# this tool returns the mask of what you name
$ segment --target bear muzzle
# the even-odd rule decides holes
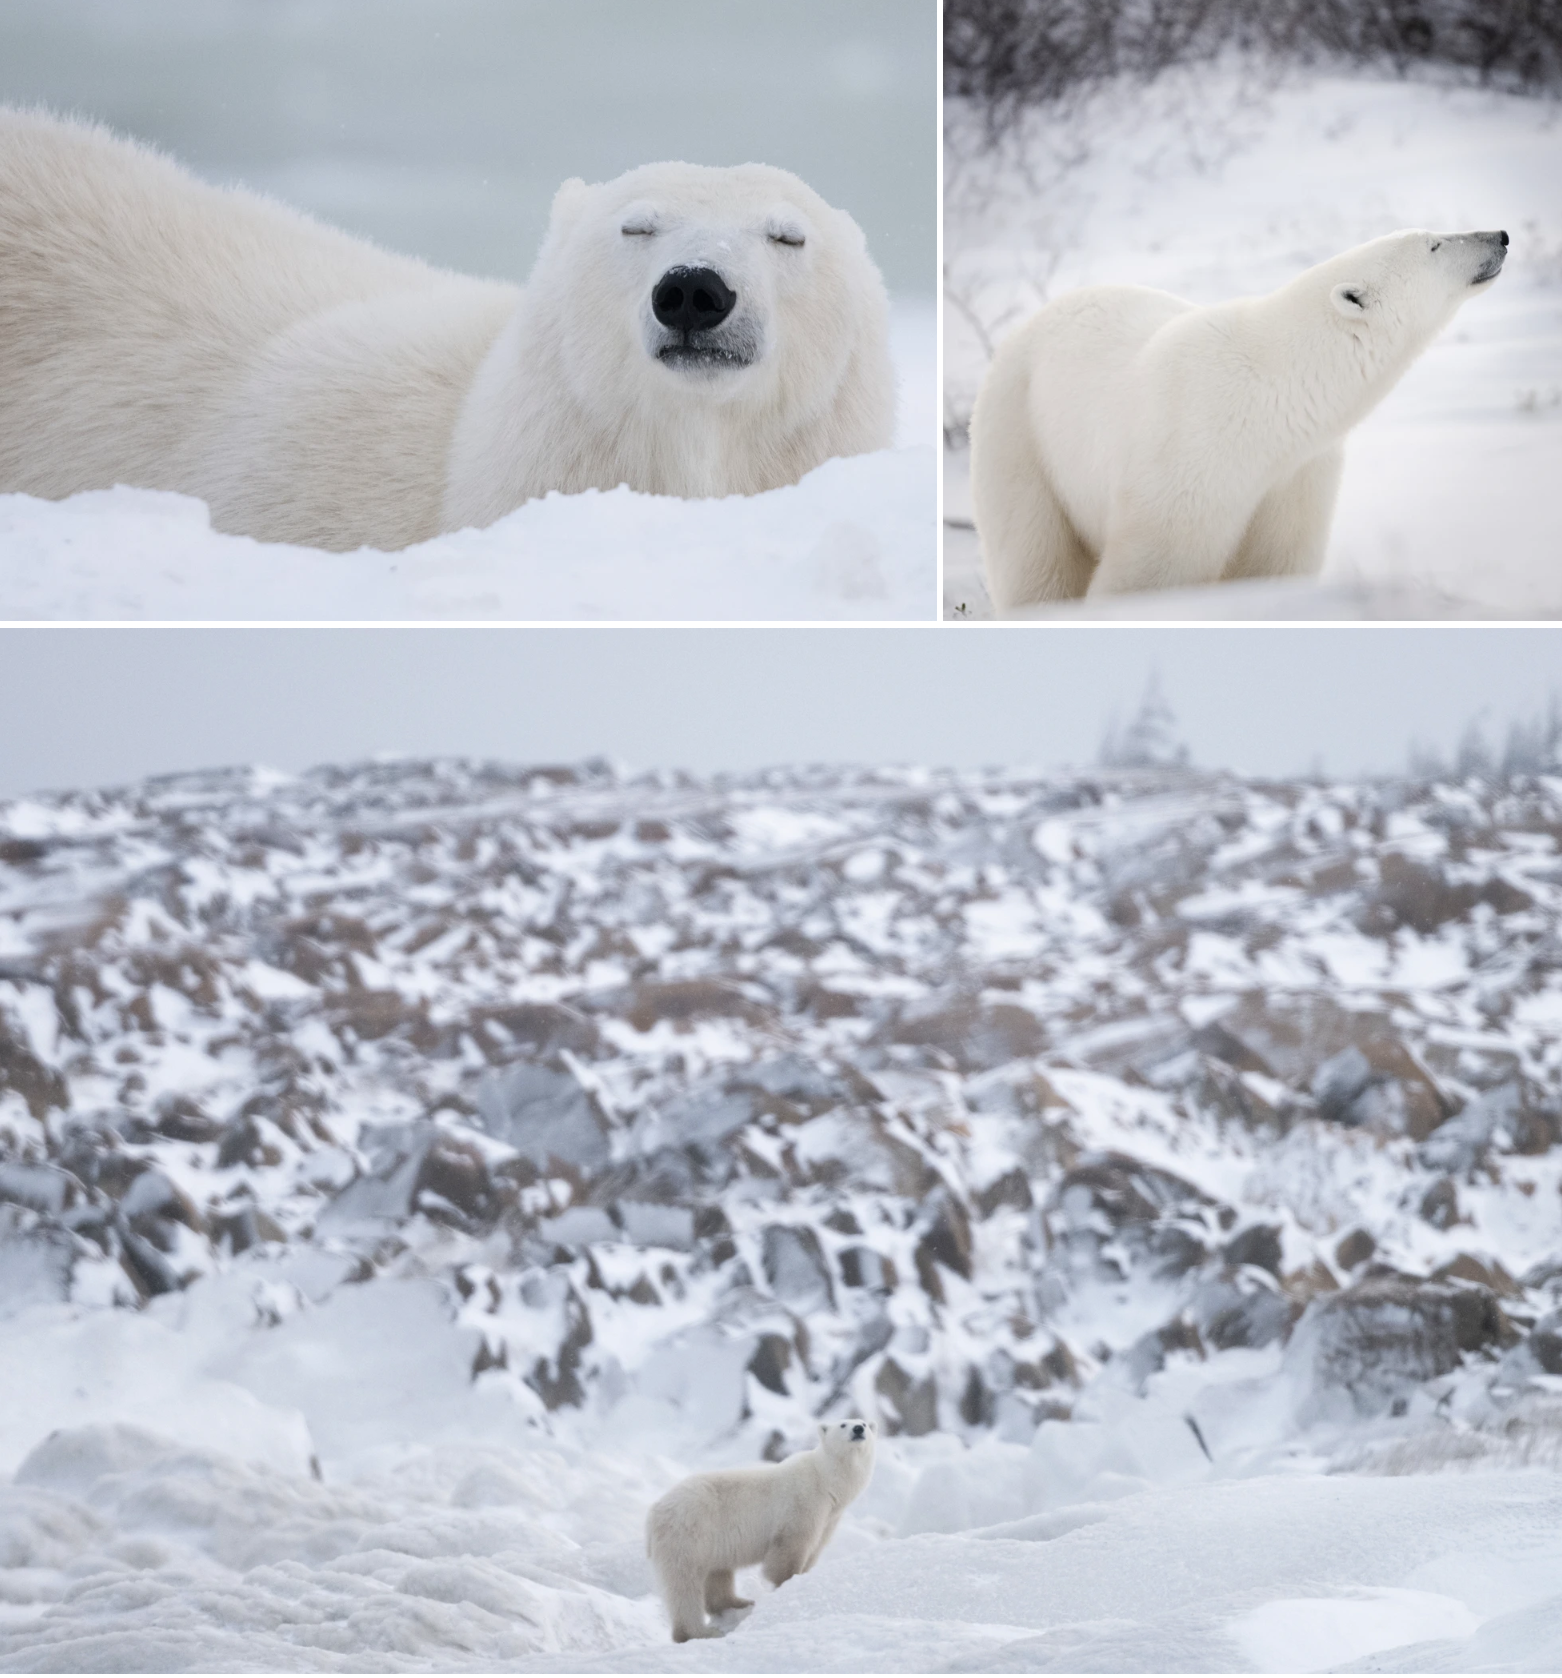
[[[657,282],[652,293],[652,312],[663,326],[686,335],[713,329],[724,321],[736,305],[737,293],[729,288],[720,274],[711,268],[678,266],[667,270]]]
[[[651,296],[651,314],[668,335],[654,350],[657,359],[667,365],[698,369],[748,366],[756,359],[757,347],[751,332],[742,331],[737,320],[729,323],[740,297],[717,270],[707,266],[676,266],[667,270],[654,285]]]
[[[1482,284],[1496,277],[1503,267],[1509,243],[1507,231],[1478,232],[1467,236],[1484,248],[1480,264],[1470,283],[1474,285]]]

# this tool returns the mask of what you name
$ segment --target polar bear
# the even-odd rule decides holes
[[[855,222],[787,172],[767,166],[646,165],[603,185],[570,180],[558,192],[541,252],[525,288],[463,277],[385,252],[249,192],[204,186],[170,160],[95,126],[16,110],[0,111],[0,489],[51,498],[121,483],[202,497],[219,530],[334,549],[402,547],[446,530],[491,522],[532,496],[619,486],[685,497],[749,494],[794,482],[825,459],[889,446],[895,400],[884,285]]]
[[[1157,290],[1128,286],[1087,287],[1050,303],[1000,344],[976,404],[971,425],[971,491],[990,595],[999,612],[1036,602],[1253,577],[1314,574],[1322,565],[1341,467],[1343,438],[1385,395],[1466,298],[1490,286],[1504,264],[1506,232],[1443,234],[1414,230],[1389,234],[1321,263],[1272,294],[1200,308]]]
[[[647,1550],[669,1611],[674,1642],[719,1636],[722,1632],[707,1622],[705,1614],[753,1606],[735,1594],[734,1571],[761,1563],[765,1577],[775,1586],[812,1567],[834,1532],[844,1510],[867,1485],[874,1466],[876,1425],[856,1418],[834,1424],[820,1423],[818,1446],[775,1464],[696,1474],[680,1482],[653,1505],[647,1518]]]

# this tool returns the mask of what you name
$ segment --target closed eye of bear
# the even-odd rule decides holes
[[[205,186],[167,158],[89,124],[0,109],[0,490],[53,498],[121,483],[203,498],[218,530],[339,550],[402,547],[448,530],[489,523],[536,495],[618,487],[686,497],[750,494],[792,483],[826,459],[890,446],[895,396],[884,286],[856,223],[783,169],[652,163],[602,185],[569,180],[556,195],[543,247],[525,287],[464,277],[389,253],[250,192]]]

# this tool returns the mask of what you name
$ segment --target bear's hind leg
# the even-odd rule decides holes
[[[1307,462],[1300,470],[1268,493],[1261,501],[1226,572],[1227,579],[1317,575],[1323,567],[1334,506],[1343,465],[1343,449],[1335,447]]]
[[[753,1601],[737,1597],[735,1590],[734,1572],[730,1570],[714,1570],[708,1574],[705,1584],[704,1603],[707,1612],[714,1614],[727,1610],[739,1610],[753,1607]]]
[[[676,1643],[697,1639],[715,1638],[723,1635],[720,1630],[706,1621],[703,1602],[703,1582],[699,1578],[671,1580],[663,1574],[663,1592],[672,1625],[672,1640]]]

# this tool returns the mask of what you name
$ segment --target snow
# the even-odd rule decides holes
[[[723,1641],[676,1648],[661,1637],[638,1546],[612,1536],[626,1504],[646,1483],[632,1456],[467,1446],[429,1453],[346,1486],[287,1477],[119,1425],[56,1436],[34,1453],[0,1504],[9,1557],[0,1654],[6,1670],[575,1670],[588,1671],[1331,1670],[1368,1656],[1397,1656],[1411,1670],[1474,1670],[1494,1655],[1504,1669],[1549,1670],[1562,1603],[1556,1588],[1562,1491],[1553,1475],[1522,1473],[1400,1478],[1269,1476],[1194,1490],[1165,1488],[1007,1526],[869,1537],[861,1530],[824,1566],[761,1599]]]
[[[1549,616],[1562,610],[1562,516],[1549,486],[1562,434],[1562,196],[1554,164],[1562,113],[1555,101],[1463,88],[1298,71],[1271,73],[1231,63],[1168,72],[1151,84],[1112,85],[1059,111],[1032,113],[997,152],[982,146],[977,115],[952,101],[946,120],[946,424],[958,441],[988,359],[985,346],[1048,299],[1083,284],[1125,282],[1156,286],[1201,304],[1273,289],[1306,266],[1396,227],[1507,228],[1514,242],[1500,282],[1465,308],[1383,404],[1351,434],[1326,564],[1317,583],[1256,583],[1061,609],[1064,617],[1224,618]],[[990,616],[970,514],[967,450],[946,450],[945,615]]]
[[[936,548],[934,433],[936,367],[934,306],[914,299],[892,305],[892,346],[901,390],[896,448],[872,455],[827,461],[798,484],[756,496],[692,502],[617,490],[546,498],[522,506],[485,530],[453,532],[391,555],[368,549],[338,554],[214,533],[204,504],[188,497],[121,486],[52,503],[21,495],[0,495],[0,618],[163,620],[665,620],[928,619],[934,615]]]
[[[1261,783],[1184,769],[1027,774],[818,768],[711,778],[443,761],[330,766],[292,779],[221,770],[0,806],[0,911],[27,977],[0,981],[0,1670],[1099,1670],[1554,1669],[1562,1655],[1562,1279],[1556,1040],[1562,780]],[[749,1571],[722,1639],[674,1647],[643,1556],[644,1512],[681,1475],[804,1446],[817,1416],[876,1416],[878,1467],[815,1571],[772,1591]],[[1373,1383],[1351,1383],[1349,1313],[1369,1304],[1385,1337]]]

